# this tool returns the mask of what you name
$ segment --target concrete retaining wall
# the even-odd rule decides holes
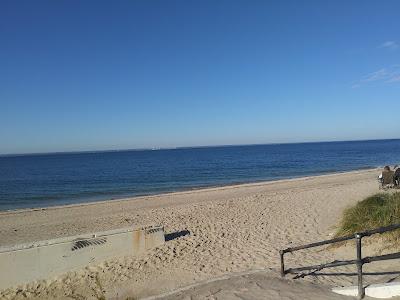
[[[84,267],[94,262],[98,262],[115,257],[132,255],[136,255],[146,250],[160,245],[164,243],[164,231],[162,226],[150,226],[149,227],[129,228],[108,231],[85,235],[74,236],[15,246],[8,248],[0,248],[0,289],[3,289],[41,279],[48,279],[64,273]]]

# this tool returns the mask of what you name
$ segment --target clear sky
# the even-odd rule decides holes
[[[210,145],[365,139],[400,138],[400,1],[147,1],[7,1],[0,1],[0,153],[16,153]]]

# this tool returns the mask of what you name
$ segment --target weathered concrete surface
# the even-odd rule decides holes
[[[160,245],[164,243],[164,229],[160,226],[150,226],[146,227],[129,228],[100,232],[93,234],[82,235],[44,241],[28,244],[19,245],[8,248],[0,248],[0,289],[3,289],[41,279],[48,279],[66,272],[78,269],[95,262],[102,261],[111,258],[121,256],[136,255],[146,250]]]
[[[400,297],[400,282],[391,282],[393,283],[374,284],[370,285],[365,288],[365,295],[369,296],[373,298],[385,299],[395,297]],[[348,286],[350,287],[345,287],[333,288],[332,291],[338,294],[350,296],[358,296],[358,286]]]
[[[318,285],[303,281],[299,281],[285,280],[278,277],[277,274],[267,271],[254,271],[256,272],[245,273],[228,276],[223,277],[187,287],[170,293],[144,299],[142,300],[156,300],[160,299],[169,300],[189,300],[193,299],[200,300],[218,300],[297,300],[326,300],[330,299],[335,300],[348,300],[352,298],[332,293],[328,287],[322,285]],[[117,299],[127,299],[122,297]]]

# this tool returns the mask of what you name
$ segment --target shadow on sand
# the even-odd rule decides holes
[[[297,279],[306,277],[307,276],[315,276],[313,277],[322,276],[358,276],[358,273],[342,272],[327,273],[319,272],[310,272],[312,273],[304,274],[300,274],[296,275],[293,279]],[[389,283],[399,279],[400,277],[400,271],[384,271],[382,272],[362,272],[363,276],[367,276],[370,275],[375,276],[394,275],[398,275],[391,278],[387,278],[384,282]]]
[[[175,239],[181,237],[188,235],[190,235],[190,231],[186,230],[181,230],[183,231],[179,231],[171,233],[165,234],[165,241],[167,242]]]
[[[336,273],[315,273],[308,275],[311,276],[358,276],[358,273],[352,273],[338,272]],[[389,271],[387,272],[363,272],[362,274],[367,276],[370,275],[376,276],[377,275],[400,275],[400,271]]]

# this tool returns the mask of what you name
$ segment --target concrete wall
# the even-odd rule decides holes
[[[148,226],[150,227],[128,228],[115,230],[86,235],[73,236],[28,244],[19,245],[8,248],[0,248],[0,289],[3,289],[41,279],[48,279],[69,271],[81,268],[93,262],[99,262],[110,258],[122,256],[135,255],[164,243],[164,232],[163,227],[157,226]]]

